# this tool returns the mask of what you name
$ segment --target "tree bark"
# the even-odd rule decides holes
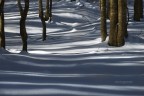
[[[124,45],[125,43],[125,36],[127,29],[127,13],[126,15],[127,11],[127,4],[126,6],[127,2],[126,4],[127,0],[118,0],[118,28],[117,41],[117,46],[119,47]]]
[[[50,16],[50,3],[49,5],[50,1],[51,0],[46,0],[46,8],[45,17],[45,21],[48,21]]]
[[[110,0],[106,0],[107,4],[107,19],[110,19]]]
[[[5,0],[0,0],[0,48],[4,48],[5,50],[5,38],[4,25],[4,6]]]
[[[107,36],[107,30],[106,26],[107,28],[106,23],[106,0],[100,0],[100,4],[101,8],[100,7],[101,11],[101,35],[102,41],[105,41]]]
[[[52,0],[50,0],[50,22],[52,19]]]
[[[140,0],[140,17],[143,18],[143,0]]]
[[[140,21],[141,17],[141,13],[140,6],[141,5],[140,2],[142,0],[134,0],[134,21]]]
[[[24,0],[25,5],[24,8],[23,8],[21,4],[21,0],[18,0],[18,5],[20,12],[21,17],[20,22],[20,33],[22,40],[23,46],[22,51],[26,51],[27,53],[27,40],[28,36],[27,38],[26,25],[26,21],[27,15],[29,8],[29,0]]]
[[[46,25],[45,18],[43,10],[43,7],[42,0],[39,0],[39,16],[41,20],[43,29],[42,36],[42,40],[45,41],[46,39]]]
[[[118,26],[117,22],[118,24],[118,1],[116,0],[110,0],[110,27],[109,38],[108,45],[113,46],[117,46],[117,38]]]

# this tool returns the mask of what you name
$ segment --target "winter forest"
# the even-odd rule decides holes
[[[144,96],[144,25],[143,8],[144,4],[143,0],[0,0],[0,96]]]

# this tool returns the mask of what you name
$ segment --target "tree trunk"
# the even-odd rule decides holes
[[[52,0],[50,0],[50,22],[52,19]]]
[[[49,7],[50,3],[49,5],[50,1],[51,0],[46,0],[46,8],[45,17],[45,21],[48,21],[50,16],[50,5]]]
[[[107,4],[107,19],[110,19],[110,0],[106,0]]]
[[[110,27],[109,38],[108,45],[113,46],[117,46],[117,38],[118,24],[117,26],[118,20],[118,1],[116,0],[110,0]]]
[[[106,26],[107,28],[106,23],[106,0],[100,0],[100,5],[101,3],[100,7],[101,6],[100,10],[101,8],[101,35],[102,41],[105,41],[107,36],[107,30]]]
[[[127,3],[128,0],[126,0],[125,4],[126,2],[126,17],[127,21],[126,19],[126,25],[125,34],[125,38],[128,38],[128,33],[127,29],[129,21],[129,11]]]
[[[20,22],[20,33],[22,40],[23,46],[22,51],[26,51],[27,53],[27,40],[28,36],[27,38],[26,25],[26,21],[27,15],[29,8],[29,0],[24,0],[25,5],[24,8],[23,8],[21,4],[21,0],[18,0],[18,5],[20,12],[21,17]]]
[[[43,28],[43,34],[42,32],[43,39],[42,37],[43,41],[45,41],[47,36],[46,35],[46,23],[44,18],[41,18],[41,20]]]
[[[143,18],[143,0],[140,0],[140,17]]]
[[[27,35],[25,23],[26,19],[25,18],[21,18],[20,23],[20,33],[22,40],[23,46],[22,51],[26,51],[27,53]]]
[[[134,0],[134,21],[140,21],[141,15],[140,4],[141,6],[140,1],[142,0]]]
[[[117,46],[120,47],[118,46],[123,46],[125,43],[125,38],[124,40],[127,29],[127,13],[126,15],[127,11],[127,4],[126,6],[127,2],[126,4],[127,0],[118,0],[118,28],[117,41]]]
[[[5,38],[4,25],[4,6],[5,0],[0,0],[0,48],[4,48],[5,50]]]
[[[44,15],[43,8],[42,0],[39,0],[39,16],[41,20],[43,29],[42,38],[43,41],[47,40],[46,39],[46,26],[45,19]]]

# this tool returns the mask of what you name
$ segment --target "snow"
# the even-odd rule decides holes
[[[6,46],[6,50],[0,48],[0,96],[144,96],[144,40],[144,26],[143,18],[141,22],[134,22],[132,19],[133,13],[133,9],[131,5],[129,5],[130,15],[130,21],[128,26],[129,36],[124,47],[111,47],[107,45],[108,39],[105,42],[101,42],[100,33],[100,17],[98,4],[97,2],[93,3],[83,1],[79,2],[69,2],[64,0],[58,1],[55,0],[53,3],[53,17],[52,22],[47,22],[47,40],[42,42],[42,27],[41,22],[38,16],[38,3],[31,0],[30,6],[31,4],[30,10],[27,21],[28,43],[28,53],[21,52],[21,46],[22,48],[21,39],[19,33],[19,14],[18,9],[14,0],[6,0],[5,12],[5,16]],[[108,23],[108,31],[109,29],[109,21]]]

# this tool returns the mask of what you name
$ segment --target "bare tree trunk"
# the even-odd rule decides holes
[[[140,1],[142,0],[134,0],[134,21],[140,21],[141,15],[140,4],[141,6]]]
[[[110,0],[106,0],[107,4],[107,19],[110,19]]]
[[[20,21],[20,34],[22,39],[23,45],[22,51],[23,49],[23,51],[27,51],[27,34],[26,30],[25,21],[26,19],[25,18],[21,18]]]
[[[50,18],[50,22],[52,18],[52,0],[46,0],[46,10],[44,15],[44,12],[42,0],[38,0],[39,6],[39,16],[41,20],[43,29],[42,36],[42,40],[45,41],[47,36],[46,35],[46,22],[44,21],[48,21]]]
[[[5,38],[4,25],[4,6],[5,0],[0,0],[0,48],[4,48],[5,50]]]
[[[140,17],[143,18],[143,0],[140,0]]]
[[[45,21],[48,21],[50,16],[50,3],[49,5],[50,1],[51,0],[46,0],[46,8],[45,17]]]
[[[113,46],[117,46],[117,39],[118,25],[118,1],[116,0],[110,0],[110,29],[109,38],[108,45]]]
[[[125,43],[125,38],[124,40],[127,29],[127,13],[126,15],[127,11],[127,4],[126,6],[127,2],[126,4],[127,0],[118,0],[118,28],[117,41],[117,46],[120,47],[118,46],[123,46]]]
[[[25,5],[24,8],[23,8],[21,4],[21,0],[16,0],[18,1],[18,5],[20,12],[21,17],[20,22],[20,33],[22,40],[23,46],[22,51],[26,51],[27,53],[27,37],[28,39],[26,29],[26,23],[25,25],[26,21],[27,15],[29,8],[29,0],[24,0]]]
[[[100,0],[100,4],[101,8],[100,7],[101,11],[101,35],[102,41],[105,41],[107,36],[107,30],[106,26],[107,28],[106,23],[106,0]]]
[[[128,30],[127,29],[129,21],[129,11],[127,1],[129,0],[126,0],[125,4],[126,2],[126,20],[127,18],[126,23],[125,36],[125,38],[128,38]]]
[[[52,0],[50,0],[50,22],[52,19]]]
[[[45,41],[46,39],[46,25],[45,18],[43,10],[43,7],[42,0],[39,0],[39,16],[41,20],[43,29],[42,36],[42,40]]]

